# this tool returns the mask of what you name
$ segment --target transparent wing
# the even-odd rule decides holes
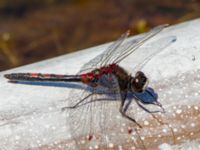
[[[104,64],[102,65],[116,63],[122,62],[121,61],[132,53],[136,51],[136,50],[141,51],[137,49],[142,45],[148,40],[155,36],[156,35],[166,27],[168,25],[161,25],[159,26],[158,26],[154,28],[147,33],[141,38],[140,37],[137,41],[137,38],[135,43],[135,40],[133,40],[129,42],[124,44],[120,47],[114,51],[113,56],[108,59],[106,60],[108,61],[103,62]]]
[[[101,65],[101,63],[106,61],[106,59],[108,59],[113,52],[115,50],[119,47],[128,36],[129,35],[129,31],[125,32],[127,33],[122,34],[120,38],[112,44],[102,53],[91,60],[82,66],[81,71],[80,69],[80,73],[82,73],[90,71],[96,68],[99,68]]]
[[[155,41],[152,43],[147,44],[145,47],[142,47],[137,50],[131,55],[131,59],[134,60],[134,65],[133,63],[134,67],[133,72],[135,72],[142,69],[142,67],[156,55],[163,51],[166,48],[174,42],[176,41],[176,37],[174,36],[168,36],[170,37],[165,37]]]
[[[118,140],[126,140],[125,137],[121,139],[119,135],[123,136],[125,134],[120,132],[120,128],[122,128],[122,121],[124,121],[119,112],[119,109],[121,101],[121,96],[119,87],[118,82],[114,75],[105,75],[99,80],[100,88],[86,89],[82,92],[76,90],[71,93],[72,99],[69,105],[74,105],[89,94],[94,93],[80,104],[78,108],[72,109],[68,109],[68,116],[67,121],[70,126],[70,130],[77,147],[80,149],[89,149],[91,146],[93,150],[96,147],[108,147],[108,143],[116,143],[123,142]],[[117,137],[116,135],[117,132]]]
[[[109,64],[116,63],[118,63],[133,52],[143,44],[149,39],[156,35],[158,33],[164,28],[168,25],[162,25],[156,27],[149,32],[143,35],[143,36],[126,43],[122,45],[122,44],[129,34],[129,32],[127,32],[124,34],[106,50],[101,54],[97,56],[84,65],[83,66],[80,71],[80,73],[82,73],[90,71],[96,68],[100,68],[101,66],[105,66]]]

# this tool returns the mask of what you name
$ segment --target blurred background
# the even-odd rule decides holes
[[[155,26],[166,23],[170,24],[174,24],[200,17],[200,1],[196,0],[116,0],[53,0],[0,0],[0,71],[26,64],[32,63],[38,61],[75,51],[107,42],[115,40],[124,32],[128,29],[131,29],[131,34],[136,34],[148,31],[150,29]]]

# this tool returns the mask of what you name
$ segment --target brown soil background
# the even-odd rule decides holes
[[[133,1],[129,0],[103,0],[99,1],[87,0],[62,0],[58,1],[52,0],[46,0],[42,1],[36,0],[32,0],[28,1],[24,0],[18,0],[14,3],[10,0],[1,0],[0,5],[0,70],[4,70],[15,67],[35,62],[64,54],[89,47],[98,45],[107,42],[115,40],[124,32],[128,29],[131,29],[133,35],[144,32],[157,25],[166,23],[170,24],[174,24],[195,18],[200,17],[200,4],[198,0],[165,0],[161,1],[157,0],[152,0],[148,1],[144,0],[137,0]]]

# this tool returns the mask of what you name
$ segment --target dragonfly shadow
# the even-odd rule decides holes
[[[162,112],[164,112],[164,110],[159,102],[158,101],[158,95],[154,90],[153,88],[149,87],[143,92],[141,93],[133,93],[131,92],[127,93],[126,101],[127,101],[126,105],[124,107],[124,111],[127,111],[129,107],[133,100],[135,100],[139,107],[141,108],[145,111],[151,113],[155,113],[160,112],[162,111],[151,111],[144,107],[142,104],[147,105],[147,104],[151,104],[156,105],[162,108],[163,110]],[[77,83],[69,82],[71,83],[59,82],[50,82],[28,81],[11,81],[17,84],[33,85],[40,86],[48,86],[65,88],[78,89],[84,89],[88,91],[92,92],[92,88],[86,88],[85,89],[86,85]],[[77,107],[80,107],[89,104],[96,101],[114,101],[117,99],[112,99],[112,98],[110,99],[96,99],[98,100],[84,102]]]
[[[138,98],[142,103],[146,104],[150,104],[156,102],[157,102],[158,98],[158,94],[155,92],[153,88],[149,87],[143,92],[141,93],[134,93],[133,96]]]
[[[158,94],[152,89],[154,88],[148,87],[144,92],[140,93],[127,93],[126,102],[127,100],[127,102],[124,108],[125,112],[129,107],[130,105],[133,100],[139,101],[144,104],[154,104],[154,106],[157,102],[158,104]],[[102,101],[116,101],[116,99],[114,98],[106,98],[98,99],[91,101],[89,101],[83,102],[92,95],[94,94],[90,94],[78,102],[79,104],[75,107],[81,107],[85,105],[87,105],[91,103],[99,101],[99,102]],[[89,90],[91,90],[91,88],[86,88],[87,89],[84,89],[88,91],[93,92]],[[76,108],[74,107],[73,107],[71,108]],[[111,95],[110,97],[112,97]],[[120,100],[119,98],[118,100]]]
[[[139,107],[143,109],[145,111],[149,113],[157,113],[159,112],[164,113],[165,111],[160,102],[158,102],[158,95],[154,90],[153,88],[149,87],[143,92],[141,93],[128,93],[127,98],[127,102],[124,108],[124,111],[127,111],[129,107],[133,100],[134,99]],[[161,110],[156,110],[152,111],[146,108],[144,105],[148,105],[150,104],[160,107]]]
[[[62,82],[46,82],[42,81],[44,82],[34,81],[35,82],[31,81],[10,81],[11,83],[14,82],[16,84],[23,84],[27,85],[42,86],[48,86],[57,87],[64,88],[79,89],[84,89],[85,87],[85,85],[77,83],[74,83],[70,82],[72,83]]]

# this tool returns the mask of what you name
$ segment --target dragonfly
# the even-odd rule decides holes
[[[154,28],[148,32],[135,39],[125,42],[130,33],[130,31],[125,32],[120,38],[113,43],[102,53],[83,65],[79,72],[75,75],[31,73],[14,73],[6,74],[3,76],[13,82],[22,81],[41,82],[68,82],[66,83],[77,82],[86,85],[83,89],[73,89],[70,93],[68,100],[68,106],[62,108],[62,110],[68,112],[66,121],[68,122],[72,137],[75,141],[78,148],[82,150],[86,142],[83,140],[90,141],[94,140],[93,145],[97,146],[103,143],[110,143],[111,141],[120,142],[117,141],[115,128],[122,126],[124,117],[129,122],[133,122],[137,127],[142,128],[142,125],[136,121],[132,114],[131,115],[127,113],[126,101],[129,93],[145,93],[152,96],[151,92],[149,92],[148,87],[149,80],[141,68],[157,54],[164,50],[169,45],[174,42],[176,38],[172,36],[170,36],[150,44],[146,48],[142,48],[143,44],[163,30],[167,25],[161,25]],[[139,106],[148,113],[154,113],[140,104],[150,104],[159,106],[164,113],[164,109],[161,104],[161,103],[154,99],[149,101],[144,99],[142,99],[135,95],[134,98]],[[135,74],[134,76],[130,74],[122,67],[118,64],[123,60],[130,55],[134,62],[135,61],[134,68]],[[141,52],[142,57],[138,56]]]

